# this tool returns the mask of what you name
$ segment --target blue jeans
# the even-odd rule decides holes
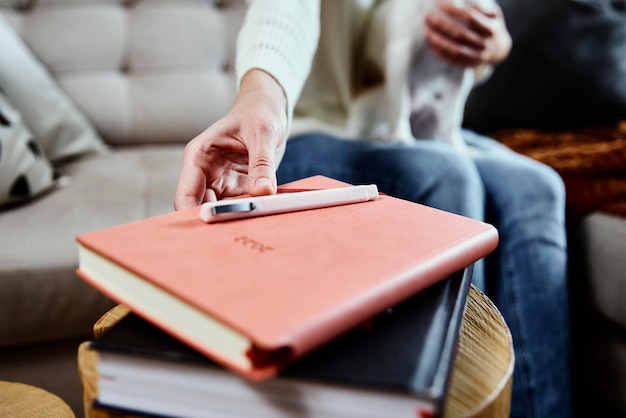
[[[476,157],[465,156],[438,142],[423,140],[408,145],[372,140],[343,140],[324,134],[306,134],[289,139],[284,157],[277,173],[279,184],[319,174],[354,184],[376,183],[383,193],[492,223],[499,230],[500,238],[498,249],[475,267],[474,283],[489,295],[502,313],[512,333],[516,359],[514,372],[511,417],[571,417],[568,291],[567,286],[567,256],[564,211],[565,193],[561,178],[551,168],[513,152],[497,142],[469,131],[463,131],[467,143],[480,151]]]

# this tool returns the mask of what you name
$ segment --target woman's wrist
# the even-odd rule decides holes
[[[239,95],[242,96],[253,93],[257,94],[261,93],[273,103],[276,111],[284,113],[287,117],[287,100],[286,95],[282,87],[275,78],[266,72],[260,69],[252,69],[245,74],[241,79],[239,89]]]

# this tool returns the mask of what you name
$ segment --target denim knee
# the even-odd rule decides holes
[[[560,211],[564,208],[566,192],[564,183],[562,177],[552,168],[546,165],[541,164],[539,168],[534,173],[536,177],[536,184],[538,185],[538,189],[535,193],[538,195],[540,200],[542,200],[551,206]]]
[[[480,176],[472,160],[447,147],[442,147],[431,142],[424,144],[418,142],[415,146],[392,147],[380,150],[377,158],[378,170],[385,171],[385,177],[381,189],[391,195],[462,215],[482,220],[484,216],[484,190]]]
[[[565,189],[563,181],[558,173],[549,166],[519,155],[512,155],[506,158],[488,159],[478,162],[479,167],[488,192],[488,197],[491,215],[503,234],[515,235],[517,240],[533,239],[549,237],[562,245],[564,240],[565,206]]]
[[[519,174],[518,178],[523,176],[524,181],[515,182],[520,185],[515,196],[510,196],[510,201],[522,206],[527,207],[528,211],[539,217],[548,217],[560,221],[564,220],[565,198],[565,187],[562,179],[558,173],[549,166],[533,161],[531,161]]]

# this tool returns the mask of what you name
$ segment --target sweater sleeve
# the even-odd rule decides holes
[[[250,0],[244,21],[237,40],[236,65],[237,83],[238,87],[243,76],[251,69],[260,69],[268,73],[281,85],[287,100],[288,126],[291,126],[294,107],[309,74],[319,39],[320,25],[320,0]]]

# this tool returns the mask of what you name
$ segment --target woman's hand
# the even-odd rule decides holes
[[[475,67],[482,65],[494,65],[504,60],[510,51],[512,42],[511,37],[507,29],[501,8],[495,2],[489,6],[481,6],[473,4],[462,6],[456,6],[450,3],[440,3],[435,11],[427,14],[425,19],[426,29],[425,34],[426,40],[437,54],[443,59],[460,66]]]
[[[264,195],[276,193],[276,170],[284,153],[287,130],[286,98],[281,87],[270,75],[260,70],[251,70],[242,78],[239,93],[233,106],[227,114],[189,142],[184,151],[183,164],[176,191],[174,205],[176,210],[184,209],[223,197],[235,196],[243,194]]]

